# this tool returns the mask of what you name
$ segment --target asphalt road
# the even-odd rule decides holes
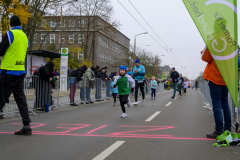
[[[104,103],[78,107],[68,109],[59,111],[53,111],[49,113],[43,113],[36,116],[31,116],[33,131],[33,136],[14,136],[13,132],[21,128],[21,119],[7,119],[0,121],[0,160],[83,160],[97,160],[101,159],[112,160],[188,160],[213,160],[240,159],[240,152],[238,146],[221,148],[211,146],[216,141],[205,138],[206,133],[214,131],[213,118],[207,116],[208,111],[203,108],[199,92],[194,90],[189,90],[186,96],[172,100],[172,91],[168,91],[158,92],[156,100],[151,100],[149,93],[146,97],[146,102],[144,105],[140,104],[136,107],[132,106],[127,109],[128,118],[120,118],[121,110],[118,106],[113,106],[113,101],[108,101]],[[134,103],[134,97],[130,100]]]

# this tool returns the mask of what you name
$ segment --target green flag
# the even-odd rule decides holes
[[[228,88],[233,100],[236,108],[238,106],[238,64],[237,66],[238,60],[238,42],[237,19],[237,0],[183,0],[185,5],[200,33],[209,50],[210,51],[215,62]]]

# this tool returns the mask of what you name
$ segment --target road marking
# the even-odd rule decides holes
[[[118,141],[116,142],[104,151],[98,155],[98,156],[93,159],[94,160],[103,160],[107,157],[119,147],[126,141]]]
[[[168,106],[172,104],[172,102],[169,102],[169,103],[164,106]]]
[[[149,122],[153,119],[159,114],[162,112],[160,111],[158,111],[155,113],[146,120],[145,121]]]

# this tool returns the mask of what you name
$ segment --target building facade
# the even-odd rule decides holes
[[[170,66],[166,65],[163,67],[161,67],[162,76],[163,75],[165,75],[168,80],[170,78],[171,70]]]
[[[77,48],[78,59],[87,59],[95,65],[102,67],[108,66],[107,67],[111,68],[113,62],[114,63],[120,59],[124,58],[125,54],[124,53],[129,51],[130,39],[108,23],[99,17],[73,16],[64,16],[61,24],[60,17],[56,17],[48,16],[49,17],[44,17],[45,21],[41,22],[37,27],[32,44],[33,44],[33,50],[38,50],[42,45],[41,49],[46,49],[50,45],[54,45],[59,51],[61,47],[62,48]],[[61,33],[62,35],[62,43],[60,46],[61,40]]]

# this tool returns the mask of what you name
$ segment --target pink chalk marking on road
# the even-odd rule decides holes
[[[175,127],[169,126],[150,126],[151,128],[154,127],[157,129],[150,129],[142,130],[130,131],[126,132],[122,132],[110,133],[113,135],[140,135],[140,134],[126,134],[129,133],[144,132],[156,130],[171,129]],[[120,125],[120,127],[128,127],[135,128],[136,126],[132,126]],[[146,126],[138,126],[136,127],[140,127],[145,128]],[[142,134],[141,135],[145,135],[146,134]],[[149,126],[147,126],[147,127],[149,128]]]
[[[152,128],[154,127],[155,129],[140,130],[134,131],[122,132],[110,133],[106,135],[94,135],[90,134],[92,133],[107,126],[108,125],[104,125],[100,127],[90,131],[85,134],[71,134],[68,132],[87,127],[92,125],[88,124],[59,124],[62,125],[67,126],[71,125],[76,126],[81,126],[79,127],[58,127],[56,128],[68,129],[70,129],[64,132],[57,132],[37,131],[33,131],[34,136],[35,135],[39,135],[62,136],[71,136],[90,137],[107,137],[111,138],[118,137],[126,138],[130,138],[157,139],[164,139],[183,140],[208,140],[213,141],[214,139],[203,138],[199,138],[179,137],[175,137],[171,135],[161,135],[141,134],[127,134],[125,133],[130,133],[143,132],[155,130],[170,129],[175,127],[171,126],[133,126],[121,125],[118,127],[129,127],[133,128],[135,127],[142,128],[146,127],[147,128]],[[31,124],[36,124],[38,125],[31,127],[34,128],[39,127],[44,125],[46,124],[37,123],[33,123]],[[0,134],[14,134],[14,132],[0,132]],[[9,123],[12,124],[22,124],[20,123]]]
[[[46,124],[36,123],[30,123],[33,124],[39,124],[36,126],[31,127],[31,128],[35,128],[40,127],[45,125]],[[12,124],[23,124],[21,123],[9,123]]]
[[[95,129],[88,132],[86,133],[89,134],[90,134],[98,130],[107,126],[108,125],[104,125],[100,127]]]

